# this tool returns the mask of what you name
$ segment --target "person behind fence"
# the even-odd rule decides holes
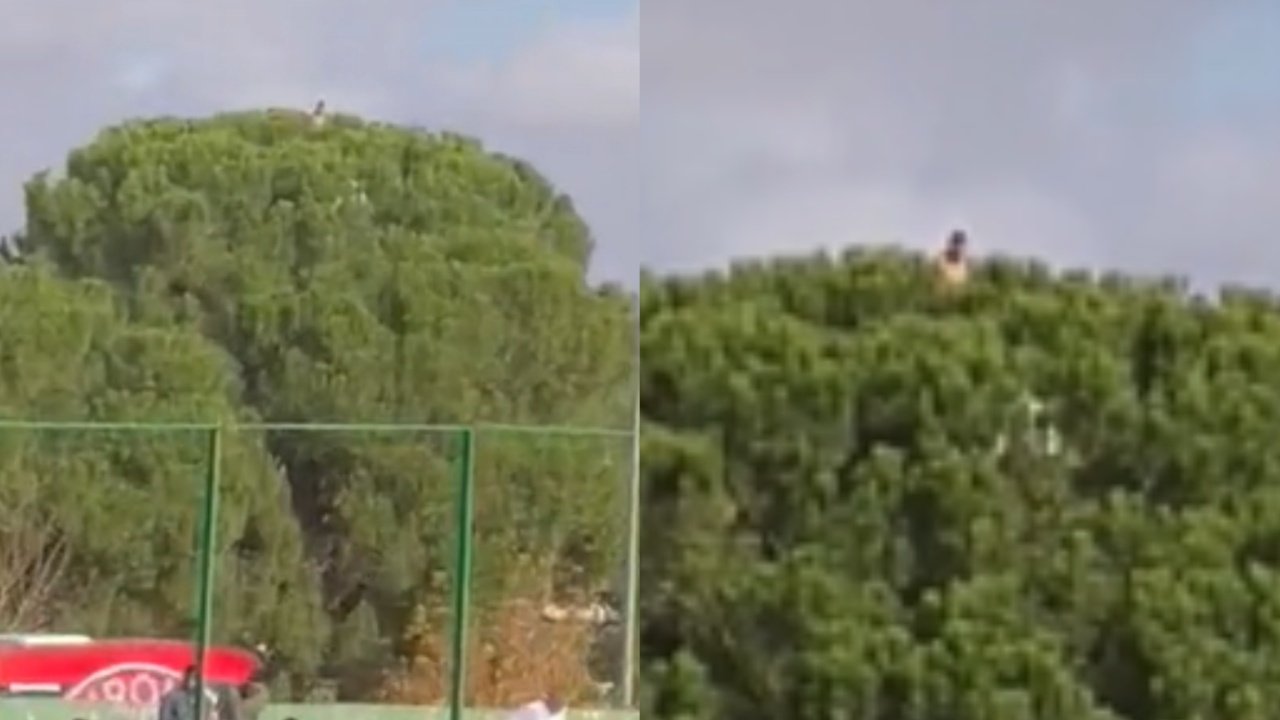
[[[240,687],[238,692],[240,713],[239,720],[257,720],[269,702],[269,690],[263,678],[259,674]]]
[[[196,667],[188,666],[183,674],[181,682],[161,698],[157,720],[196,720],[196,694],[197,688]]]
[[[215,720],[244,720],[245,716],[241,704],[241,693],[239,688],[225,685],[214,686],[213,691],[217,698],[215,706]]]

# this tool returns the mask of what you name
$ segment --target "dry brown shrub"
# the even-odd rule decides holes
[[[554,693],[577,705],[592,698],[594,685],[587,666],[593,628],[575,623],[549,623],[541,616],[542,601],[518,597],[501,604],[495,610],[478,612],[472,618],[468,650],[466,702],[471,707],[506,707]],[[449,614],[442,608],[429,609],[419,606],[406,647],[406,667],[385,679],[380,694],[382,701],[412,704],[437,705],[447,702],[449,683],[447,651],[450,645]]]
[[[32,504],[24,501],[14,502],[14,498],[7,498],[0,519],[0,632],[34,632],[46,629],[51,617],[68,558],[66,546],[52,524],[47,522]]]
[[[508,707],[552,694],[578,706],[589,706],[599,697],[590,670],[591,649],[596,630],[589,622],[551,622],[544,610],[553,605],[573,607],[582,606],[589,597],[590,582],[581,572],[555,573],[550,559],[525,556],[505,567],[499,585],[486,584],[489,601],[477,599],[469,623],[465,701],[469,707]],[[451,615],[440,601],[416,607],[400,652],[404,658],[403,669],[384,678],[380,694],[383,701],[416,704],[441,704],[446,702],[450,683],[447,652],[451,644]]]

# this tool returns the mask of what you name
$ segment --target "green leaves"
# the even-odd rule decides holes
[[[113,127],[70,155],[63,174],[36,177],[27,186],[26,268],[0,266],[0,414],[17,418],[123,420],[476,423],[624,426],[628,419],[631,352],[625,299],[589,288],[584,277],[592,240],[570,203],[529,166],[455,135],[408,131],[338,116],[320,128],[289,113],[244,113],[197,121],[162,119]],[[392,651],[414,605],[438,606],[444,601],[446,559],[452,538],[450,448],[445,438],[244,433],[227,441],[220,555],[219,638],[271,644],[290,672],[309,678],[316,670],[374,677],[398,663]],[[49,622],[81,631],[183,635],[192,598],[191,545],[201,459],[199,438],[80,437],[58,440],[6,436],[4,484],[39,484],[48,511],[83,529],[73,553],[76,576],[95,600],[68,599]],[[485,439],[481,439],[477,509],[484,559],[475,596],[482,605],[564,592],[595,593],[614,582],[620,557],[626,449],[618,440]],[[528,578],[530,568],[547,571],[533,586],[513,588],[506,577]],[[367,698],[370,690],[347,685],[343,691]]]
[[[694,705],[709,717],[876,718],[939,719],[1262,717],[1280,708],[1270,586],[1275,572],[1275,417],[1280,401],[1276,304],[1266,297],[1230,295],[1217,304],[1187,297],[1178,283],[1052,276],[1043,268],[998,260],[976,268],[971,285],[957,298],[935,297],[921,261],[898,253],[856,252],[838,261],[823,257],[744,266],[727,275],[665,280],[647,277],[643,302],[645,409],[652,428],[646,446],[646,523],[665,528],[646,538],[645,648],[655,717],[677,717]]]

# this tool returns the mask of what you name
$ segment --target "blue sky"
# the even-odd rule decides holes
[[[1218,11],[1201,29],[1189,59],[1191,81],[1187,85],[1195,106],[1195,116],[1233,117],[1241,121],[1275,121],[1280,108],[1280,1],[1251,0],[1237,4],[1223,3]]]
[[[354,4],[345,0],[223,0],[217,3],[176,3],[171,0],[53,0],[8,8],[0,32],[0,132],[9,142],[0,158],[0,235],[22,223],[22,183],[37,171],[60,166],[70,150],[89,141],[100,128],[134,117],[154,115],[201,116],[224,110],[269,107],[309,108],[322,97],[331,109],[379,120],[460,132],[480,138],[495,149],[526,157],[574,199],[599,238],[595,276],[617,280],[632,279],[639,264],[636,213],[639,36],[637,0],[369,0]]]
[[[953,224],[967,225],[979,250],[1041,256],[1059,264],[1175,272],[1280,285],[1280,202],[1280,0],[1076,0],[1072,2],[896,0],[646,0],[642,19],[638,0],[328,0],[224,0],[216,4],[145,0],[54,0],[26,5],[0,26],[0,132],[12,139],[1,159],[0,226],[17,226],[21,217],[20,183],[34,172],[56,164],[105,124],[145,114],[194,114],[267,105],[309,108],[321,96],[336,110],[476,135],[498,149],[527,157],[572,196],[597,233],[602,276],[633,276],[639,264],[668,269],[718,266],[732,257],[887,241],[928,248]],[[638,86],[642,63],[646,81],[642,116]]]
[[[449,2],[433,10],[428,17],[423,46],[427,59],[443,59],[454,62],[490,62],[507,60],[511,54],[549,30],[567,23],[605,23],[618,22],[635,11],[639,0],[471,0],[467,2]]]
[[[643,152],[645,255],[661,267],[691,269],[723,263],[727,258],[889,242],[932,250],[950,227],[967,227],[977,252],[1039,257],[1057,265],[1188,275],[1203,281],[1236,281],[1280,287],[1280,201],[1280,3],[1275,0],[1077,0],[1070,2],[900,0],[890,3],[810,0],[781,4],[774,0],[646,0],[643,22]]]

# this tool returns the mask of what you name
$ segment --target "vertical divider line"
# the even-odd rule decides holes
[[[633,366],[634,378],[631,439],[631,459],[628,489],[627,546],[624,609],[625,616],[623,661],[622,700],[624,708],[630,709],[636,706],[635,691],[638,661],[638,612],[640,537],[641,471],[641,431],[642,419],[641,396],[641,359],[640,300],[637,292],[633,307]]]

